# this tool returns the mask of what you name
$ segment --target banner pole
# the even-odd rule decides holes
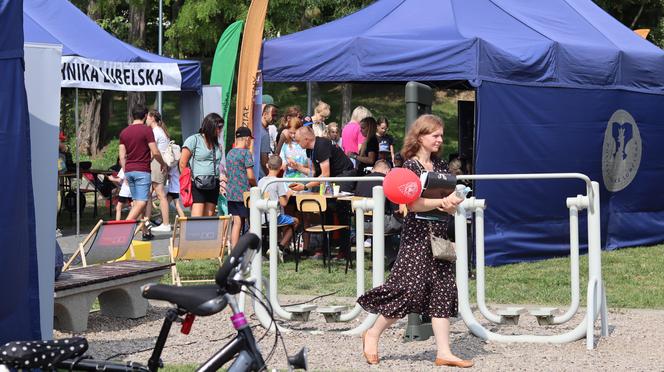
[[[159,16],[158,23],[159,21],[158,30],[158,53],[161,57],[162,53],[162,49],[163,27],[163,0],[159,0]],[[162,91],[157,91],[157,109],[163,117],[162,104]]]
[[[76,240],[78,241],[80,233],[80,170],[79,147],[79,101],[78,88],[75,88],[75,130],[76,162]]]

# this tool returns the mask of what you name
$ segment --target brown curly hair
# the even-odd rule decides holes
[[[428,114],[420,116],[413,124],[404,139],[404,143],[401,152],[404,160],[410,159],[416,155],[419,150],[421,145],[418,140],[421,136],[430,134],[439,129],[444,129],[444,123],[442,119],[435,115]],[[432,158],[437,157],[436,154],[432,154]]]

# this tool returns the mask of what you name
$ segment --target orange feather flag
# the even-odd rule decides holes
[[[254,101],[254,97],[257,80],[258,64],[261,51],[265,17],[268,5],[268,0],[252,0],[249,8],[245,25],[239,60],[236,111],[236,128],[244,126],[252,128]]]

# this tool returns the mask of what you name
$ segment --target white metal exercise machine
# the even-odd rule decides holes
[[[372,287],[376,287],[382,284],[384,280],[384,208],[385,200],[382,186],[374,186],[372,198],[352,201],[352,208],[356,214],[356,293],[358,297],[364,293],[365,281],[364,252],[364,211],[373,211],[373,223]],[[279,206],[277,200],[266,200],[261,197],[262,191],[257,187],[253,187],[250,192],[250,231],[260,236],[262,227],[261,214],[267,212],[268,216],[269,242],[269,300],[275,314],[282,318],[289,320],[300,319],[308,319],[308,312],[315,310],[317,306],[311,305],[306,305],[296,308],[280,305],[278,299],[278,280],[277,213]],[[369,182],[382,181],[384,177],[319,177],[317,178],[292,178],[272,180],[265,185],[280,182],[286,183],[319,181],[324,182]],[[344,322],[355,319],[363,312],[359,304],[355,304],[353,308],[345,312],[343,308],[321,308],[320,311],[326,314],[333,314],[333,319]],[[264,308],[255,300],[253,305],[258,319],[262,326],[274,331],[274,325]],[[257,255],[253,260],[251,275],[256,281],[256,287],[261,290],[262,282],[262,257]],[[377,315],[369,314],[359,326],[342,333],[356,335],[369,328],[375,322]],[[286,330],[281,325],[279,330]],[[307,316],[300,316],[304,312]]]
[[[488,330],[476,320],[470,306],[468,282],[467,227],[466,221],[467,213],[475,213],[476,239],[476,267],[477,303],[480,313],[488,320],[494,323],[507,323],[511,317],[513,325],[517,322],[522,309],[511,309],[512,313],[496,314],[489,310],[485,302],[484,249],[484,210],[486,206],[485,200],[472,197],[462,202],[455,215],[455,230],[457,253],[456,269],[459,303],[459,312],[471,332],[482,339],[501,342],[520,342],[563,343],[575,341],[586,335],[586,345],[589,350],[594,348],[594,321],[601,315],[601,336],[608,336],[608,324],[606,298],[601,269],[601,256],[599,184],[585,175],[578,173],[550,173],[540,174],[467,175],[457,177],[462,180],[580,179],[586,183],[586,195],[567,198],[566,203],[569,210],[570,226],[571,296],[571,305],[565,313],[559,316],[554,316],[551,308],[544,308],[530,312],[537,317],[540,324],[561,324],[567,322],[577,313],[579,306],[579,255],[578,210],[587,209],[588,250],[589,262],[589,280],[587,286],[587,310],[584,320],[574,329],[565,333],[554,335],[504,335]]]

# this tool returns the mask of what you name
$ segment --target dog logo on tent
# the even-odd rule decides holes
[[[642,144],[639,130],[635,121],[631,114],[624,110],[620,109],[613,113],[608,122],[604,138],[602,156],[602,169],[604,184],[608,191],[613,192],[619,191],[627,187],[634,179],[640,165],[642,149]]]

